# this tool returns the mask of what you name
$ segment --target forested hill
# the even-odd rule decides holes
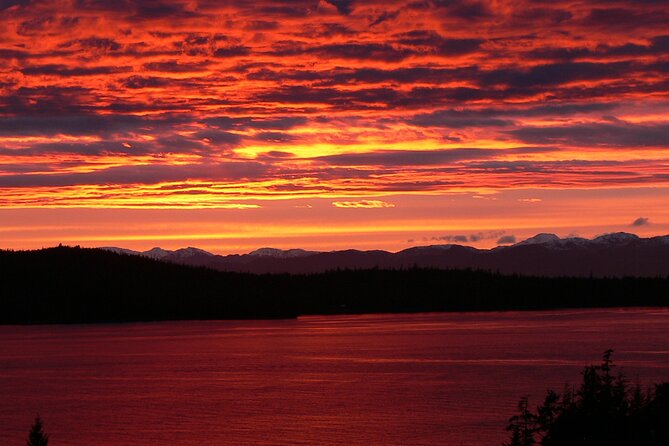
[[[340,270],[310,275],[226,273],[209,269],[166,263],[139,256],[126,255],[95,249],[60,247],[33,251],[0,251],[0,323],[56,323],[206,319],[287,318],[310,314],[485,310],[539,309],[569,307],[630,306],[664,306],[669,304],[669,280],[660,278],[552,278],[512,276],[470,270],[407,269],[397,270]]]

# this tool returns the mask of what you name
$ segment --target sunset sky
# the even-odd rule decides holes
[[[415,0],[267,0],[245,1],[195,0],[1,0],[0,5],[0,248],[37,248],[60,243],[140,249],[195,246],[219,253],[241,253],[264,246],[329,250],[349,248],[400,250],[411,246],[454,242],[487,248],[543,232],[590,237],[607,232],[624,231],[646,236],[669,233],[669,2],[661,0],[525,1]]]

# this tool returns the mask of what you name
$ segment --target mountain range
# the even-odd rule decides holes
[[[561,238],[554,234],[539,234],[515,244],[488,249],[478,249],[473,247],[454,244],[448,244],[412,247],[395,253],[381,250],[360,251],[352,249],[326,252],[297,249],[283,250],[272,248],[262,248],[246,254],[218,255],[193,247],[171,250],[156,248],[142,252],[113,247],[99,248],[121,254],[137,255],[172,263],[211,268],[219,271],[261,273],[290,273],[294,274],[317,273],[339,269],[366,269],[375,268],[394,269],[415,267],[449,269],[472,269],[493,271],[505,274],[517,274],[537,276],[650,277],[669,277],[669,235],[645,238],[632,234],[620,232],[602,235],[592,239],[576,237]]]

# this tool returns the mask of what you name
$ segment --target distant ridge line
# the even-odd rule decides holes
[[[216,255],[198,248],[190,247],[171,251],[156,247],[143,252],[114,247],[98,248],[120,254],[137,255],[172,263],[206,267],[221,271],[260,273],[291,273],[295,274],[316,273],[338,269],[400,268],[421,267],[452,269],[475,269],[497,271],[506,274],[518,274],[538,276],[655,277],[669,277],[669,235],[643,238],[631,233],[617,232],[598,236],[592,239],[573,237],[561,238],[554,234],[541,233],[512,245],[483,249],[455,244],[446,244],[412,247],[394,253],[380,250],[361,251],[352,249],[326,252],[291,249],[261,248],[246,254]]]

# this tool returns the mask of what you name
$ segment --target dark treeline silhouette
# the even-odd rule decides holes
[[[660,278],[550,278],[504,275],[482,271],[409,268],[401,270],[340,270],[310,275],[229,273],[162,262],[138,256],[123,255],[96,249],[60,247],[33,251],[0,251],[0,323],[55,323],[206,319],[285,318],[311,314],[442,311],[548,309],[569,307],[666,306],[669,302],[669,280]]]
[[[530,410],[527,397],[521,398],[518,407],[518,414],[510,418],[507,430],[511,432],[510,439],[504,446],[662,446],[669,445],[669,382],[656,385],[644,392],[639,385],[631,386],[622,373],[613,373],[614,365],[611,359],[612,349],[604,353],[602,364],[598,366],[587,366],[583,372],[583,381],[577,390],[567,386],[561,394],[549,389],[542,405],[534,411]]]

